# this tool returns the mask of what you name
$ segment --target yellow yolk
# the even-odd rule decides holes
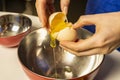
[[[70,39],[70,40],[72,40],[72,37],[70,37],[72,32],[74,36],[73,37],[76,37],[76,31],[73,30],[73,29],[70,28],[72,27],[72,23],[67,21],[66,15],[63,13],[62,12],[56,12],[50,15],[50,17],[49,17],[49,25],[50,25],[50,38],[51,38],[50,45],[53,48],[56,47],[56,39],[61,39],[61,38],[64,38],[62,36],[66,37],[66,40],[69,40]],[[60,31],[63,31],[65,29],[66,31],[64,31],[65,34],[67,34],[66,36],[62,35],[59,36],[59,38],[57,37],[60,32]],[[69,28],[66,29],[64,28],[69,27]],[[69,39],[67,39],[67,36],[70,36],[68,37]],[[69,32],[69,33],[66,33],[66,32]],[[64,39],[62,39],[63,41]],[[70,33],[70,34],[69,33]],[[68,35],[69,34],[69,35]],[[75,34],[75,35],[74,34]]]
[[[56,47],[56,43],[57,33],[67,27],[71,27],[73,25],[70,23],[66,22],[62,22],[60,23],[57,25],[55,25],[57,26],[53,28],[55,29],[51,29],[50,35],[51,41],[50,43],[51,47]]]

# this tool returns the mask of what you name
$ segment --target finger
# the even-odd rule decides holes
[[[74,51],[78,51],[76,52],[81,51],[82,51],[91,49],[99,47],[97,44],[96,39],[97,41],[98,37],[97,35],[93,35],[93,36],[87,39],[78,41],[78,42],[62,41],[60,42],[60,46],[61,45],[65,47]]]
[[[37,12],[43,27],[47,27],[46,26],[48,22],[47,21],[47,14],[48,14],[46,10],[47,10],[47,5],[46,0],[36,0],[36,6]]]
[[[80,16],[80,17],[77,22],[73,25],[73,28],[84,27],[82,26],[89,25],[96,25],[96,16],[94,15],[83,15],[85,16]]]
[[[79,52],[74,51],[63,46],[61,46],[61,47],[72,54],[76,55],[77,56],[88,56],[98,54],[103,54],[105,53],[101,53],[100,49],[98,48],[88,50]]]
[[[68,13],[68,9],[70,1],[71,0],[61,0],[61,2],[60,2],[62,13],[63,11],[66,15]]]

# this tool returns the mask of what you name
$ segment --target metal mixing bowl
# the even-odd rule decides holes
[[[50,44],[50,38],[48,33],[46,29],[45,28],[41,28],[32,32],[23,39],[20,44],[18,50],[18,56],[20,63],[21,63],[23,68],[26,73],[30,78],[32,80],[93,80],[93,79],[97,73],[98,70],[103,60],[104,56],[102,55],[83,56],[81,57],[76,56],[64,50],[60,47],[59,48],[59,44],[57,42],[57,47],[53,49],[52,47],[51,49],[49,42]],[[78,32],[80,38],[86,38],[90,36],[91,34],[87,31],[83,29],[79,29]]]
[[[7,14],[6,15],[0,16],[0,45],[7,46],[5,47],[10,47],[17,46],[21,40],[22,40],[24,36],[30,32],[31,27],[32,23],[30,19],[31,18],[29,18],[26,16],[18,14],[19,15],[15,14],[17,15]]]

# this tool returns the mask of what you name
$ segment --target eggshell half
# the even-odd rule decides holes
[[[76,30],[72,29],[74,28],[67,27],[62,30],[60,31],[59,32],[57,36],[57,40],[62,41],[62,40],[75,41],[77,38],[77,34]]]

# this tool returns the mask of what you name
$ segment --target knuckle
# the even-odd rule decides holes
[[[109,54],[111,52],[109,48],[105,47],[106,48],[101,48],[98,50],[102,53],[100,54]]]
[[[95,44],[96,44],[97,47],[103,47],[105,44],[105,40],[104,39],[100,39],[98,40],[97,40]]]
[[[105,50],[101,48],[99,48],[98,51],[99,53],[97,54],[105,54]]]
[[[77,46],[73,49],[78,52],[79,50],[80,52],[79,46],[78,48]]]

